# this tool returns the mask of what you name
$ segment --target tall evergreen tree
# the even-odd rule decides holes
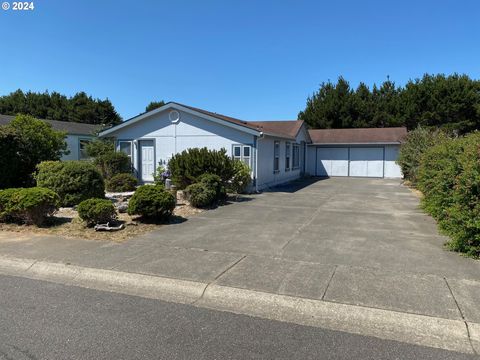
[[[148,112],[153,110],[157,108],[159,108],[165,105],[165,103],[162,99],[161,101],[153,101],[148,104],[145,109],[145,112]]]
[[[462,133],[480,129],[480,81],[472,79],[465,75],[455,74],[448,76],[442,74],[436,75],[425,74],[421,79],[411,80],[403,87],[398,87],[388,78],[378,87],[375,83],[371,90],[363,82],[353,91],[346,80],[340,76],[336,84],[329,82],[321,84],[319,90],[307,99],[306,109],[299,113],[299,119],[305,120],[310,127],[315,128],[383,127],[406,126],[410,129],[414,129],[419,125],[430,127],[440,127]]]
[[[80,92],[69,98],[56,92],[49,93],[48,91],[43,93],[27,92],[25,93],[20,89],[5,96],[0,97],[0,114],[10,115],[23,114],[30,115],[42,119],[49,119],[63,121],[72,121],[95,124],[115,125],[121,122],[121,118],[109,100],[94,99],[84,92]]]

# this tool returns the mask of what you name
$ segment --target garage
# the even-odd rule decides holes
[[[402,176],[400,168],[396,163],[401,142],[406,134],[405,128],[370,128],[368,129],[330,129],[310,130],[309,132],[312,142],[309,146],[307,164],[311,164],[307,171],[312,175],[324,177],[341,177],[398,178]]]
[[[316,160],[317,164],[316,171],[316,176],[341,176],[364,177],[384,177],[384,147],[316,147]]]

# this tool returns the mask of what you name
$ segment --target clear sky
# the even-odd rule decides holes
[[[307,96],[313,93],[322,81],[335,80],[341,74],[355,86],[362,80],[370,85],[381,82],[389,75],[398,85],[426,73],[465,73],[475,78],[480,78],[480,1],[402,0],[269,1],[265,0],[184,0],[155,1],[139,0],[34,0],[35,11],[0,10],[0,96],[15,90],[56,91],[68,95],[81,91],[102,99],[108,97],[124,120],[141,112],[151,100],[175,101],[247,120],[294,119],[304,107]]]

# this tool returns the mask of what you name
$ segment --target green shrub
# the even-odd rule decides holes
[[[234,162],[234,174],[232,178],[228,181],[227,187],[228,191],[232,193],[240,194],[246,191],[251,182],[251,170],[248,165],[243,162],[244,161],[236,160]]]
[[[226,196],[226,191],[221,179],[218,175],[212,174],[204,174],[200,176],[197,179],[199,183],[203,184],[209,189],[213,190],[215,193],[215,200],[220,200],[225,198]]]
[[[127,173],[131,173],[132,169],[130,159],[126,153],[118,151],[112,151],[99,154],[93,161],[95,165],[105,179],[110,179],[114,176],[118,174]]]
[[[82,201],[91,198],[104,198],[104,181],[99,171],[90,162],[84,161],[74,161],[56,162],[49,161],[40,163],[37,167],[37,172],[35,176],[38,186],[48,188],[56,192],[60,197],[62,206],[73,206],[78,204]]]
[[[187,197],[193,207],[201,208],[208,207],[214,204],[216,200],[216,193],[215,189],[210,187],[204,183],[196,183],[188,186],[185,190],[187,194]]]
[[[1,153],[0,166],[0,188],[11,187],[26,187],[33,186],[34,182],[33,175],[36,165],[43,161],[50,160],[59,160],[63,154],[68,153],[65,138],[67,133],[63,132],[55,131],[50,124],[27,115],[18,115],[7,125],[1,126],[0,135],[0,149]]]
[[[417,183],[418,172],[423,154],[431,147],[447,139],[447,136],[442,132],[438,130],[434,131],[426,128],[418,127],[418,128],[407,133],[406,137],[400,148],[397,164],[400,166],[405,179],[409,180],[413,184]]]
[[[480,133],[475,133],[464,137],[449,140],[441,143],[427,150],[422,158],[422,162],[419,170],[418,187],[425,194],[422,202],[424,209],[437,219],[441,230],[452,238],[448,244],[451,249],[465,253],[471,256],[480,257]]]
[[[96,224],[103,223],[107,223],[111,221],[116,219],[116,212],[115,208],[113,204],[110,200],[106,199],[91,198],[83,201],[77,206],[78,214],[81,219],[86,222],[88,226],[92,226]]]
[[[234,176],[234,171],[233,160],[227,154],[225,149],[218,151],[205,148],[191,148],[173,156],[168,163],[168,169],[170,170],[173,183],[180,189],[184,189],[189,185],[195,183],[202,174],[214,174],[219,176],[224,185]]]
[[[166,191],[164,187],[159,185],[145,185],[138,187],[134,194],[129,201],[128,208],[128,214],[133,215],[140,215],[145,218],[160,220],[166,220],[171,216],[175,207],[175,198],[171,193]]]
[[[461,171],[457,160],[458,156],[462,151],[462,139],[450,139],[428,149],[423,156],[421,164],[418,171],[418,187],[424,195],[422,203],[425,210],[438,220],[441,220],[446,215],[445,209],[451,205],[455,182],[455,178]]]
[[[13,221],[24,222],[28,224],[42,225],[46,218],[54,214],[58,207],[60,201],[59,197],[55,192],[45,188],[36,187],[34,188],[13,188],[0,191],[0,218],[4,221]]]
[[[124,192],[131,191],[135,190],[138,182],[136,178],[131,174],[125,173],[115,175],[110,179],[106,181],[106,187],[108,191],[115,192]]]

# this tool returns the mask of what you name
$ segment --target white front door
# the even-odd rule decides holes
[[[350,176],[367,177],[383,177],[384,157],[384,148],[350,148]]]
[[[141,180],[144,182],[149,182],[154,181],[155,162],[154,149],[154,145],[153,140],[142,140],[138,143],[140,143],[140,148]]]
[[[317,163],[316,176],[348,176],[348,148],[320,148],[320,146],[317,150]]]

